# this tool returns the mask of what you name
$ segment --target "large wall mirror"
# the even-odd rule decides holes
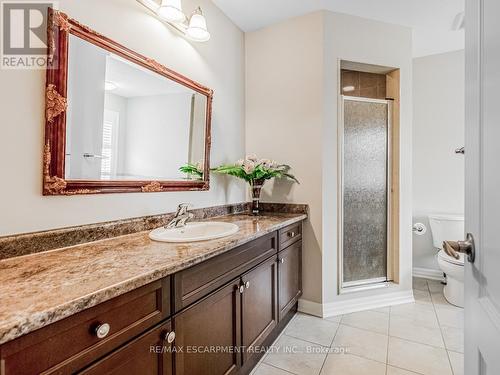
[[[209,161],[212,91],[148,58],[142,56],[95,32],[60,12],[49,9],[49,66],[47,70],[45,147],[44,158],[44,195],[62,195],[120,192],[154,192],[178,190],[207,190],[209,185]],[[198,173],[187,174],[180,171],[180,167],[187,164],[197,166]]]

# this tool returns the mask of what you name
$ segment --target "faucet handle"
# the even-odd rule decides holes
[[[191,204],[187,203],[182,203],[178,205],[177,211],[177,215],[183,215],[187,213],[188,208],[192,207],[191,206]]]

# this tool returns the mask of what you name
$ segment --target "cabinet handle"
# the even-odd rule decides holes
[[[285,258],[280,258],[279,261],[279,263],[283,264],[285,262]]]
[[[108,323],[104,323],[99,325],[95,328],[95,335],[100,339],[104,338],[109,334],[110,330],[110,326]]]
[[[294,238],[296,235],[296,233],[292,231],[293,232],[288,232],[288,236],[291,238]]]
[[[175,340],[176,335],[174,331],[172,331],[164,334],[164,341],[168,341],[166,342],[170,344]]]
[[[250,285],[250,282],[248,281],[246,281],[245,286],[246,289],[249,289]]]
[[[239,287],[239,290],[240,294],[243,294],[245,287],[246,286],[242,285]]]

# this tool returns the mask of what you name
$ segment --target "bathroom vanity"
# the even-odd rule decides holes
[[[12,302],[0,306],[0,359],[2,375],[82,373],[87,374],[246,374],[251,370],[296,311],[301,289],[302,222],[306,215],[269,213],[259,217],[242,214],[225,216],[222,220],[237,224],[240,231],[231,237],[208,241],[176,244],[154,242],[143,232],[82,245],[0,261],[0,294]]]
[[[271,210],[259,216],[251,216],[245,203],[198,209],[200,222],[163,230],[166,214],[0,238],[0,255],[10,258],[0,260],[0,375],[57,374],[160,374],[197,375],[248,374],[295,312],[301,292],[302,223],[306,212]],[[49,47],[46,92],[46,119],[43,160],[43,194],[65,196],[112,193],[156,193],[172,191],[200,191],[209,189],[211,132],[212,90],[106,37],[57,10],[49,9],[47,31]],[[182,225],[195,214],[189,213]],[[204,219],[217,216],[217,222]],[[192,242],[202,236],[206,241]]]

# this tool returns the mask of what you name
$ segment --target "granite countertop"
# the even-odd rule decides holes
[[[40,253],[0,260],[0,344],[11,340],[132,290],[220,254],[261,236],[306,218],[306,214],[280,213],[265,213],[257,217],[245,214],[231,215],[209,219],[234,223],[241,229],[233,236],[214,240],[179,244],[156,242],[149,239],[147,231]]]

